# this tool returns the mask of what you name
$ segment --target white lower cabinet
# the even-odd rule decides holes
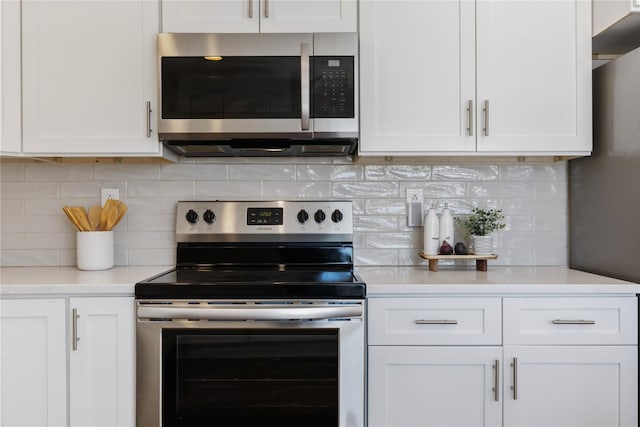
[[[495,375],[496,363],[499,369],[502,352],[501,347],[440,347],[418,346],[372,346],[369,350],[369,423],[369,427],[450,426],[500,426],[502,422],[502,403],[500,397],[499,377]],[[495,389],[497,383],[498,387],[497,396]]]
[[[1,385],[0,406],[0,426],[65,426],[67,417],[66,369],[66,347],[65,300],[61,298],[48,299],[0,300],[0,381]]]
[[[447,297],[401,298],[370,298],[368,317],[368,423],[369,427],[518,426],[573,427],[638,426],[637,298],[633,297],[568,296],[564,297],[491,298]],[[468,334],[476,328],[481,333]]]
[[[542,346],[504,347],[504,426],[573,426],[578,427],[637,426],[638,384],[638,369],[637,346]]]
[[[70,425],[79,427],[88,426],[135,426],[135,325],[133,297],[82,297],[69,299],[72,316],[76,314],[76,347],[71,342],[70,361]]]
[[[1,426],[135,426],[135,420],[135,321],[132,297],[73,297],[44,299],[2,299],[1,304],[1,378],[2,394],[0,408]]]

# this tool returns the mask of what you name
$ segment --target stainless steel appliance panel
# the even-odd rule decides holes
[[[164,360],[163,341],[168,335],[162,331],[176,331],[177,334],[215,336],[219,333],[229,335],[235,330],[240,334],[249,331],[272,331],[274,335],[284,337],[306,331],[312,336],[314,331],[335,331],[337,339],[337,354],[331,364],[337,364],[338,389],[335,398],[339,400],[335,424],[327,422],[326,427],[364,427],[364,371],[363,360],[360,356],[364,354],[364,322],[365,304],[364,300],[335,303],[318,301],[248,301],[241,303],[237,301],[151,301],[137,300],[137,427],[152,427],[181,425],[175,422],[176,414],[166,412],[165,404],[184,413],[185,418],[198,410],[199,402],[180,391],[180,397],[175,385],[163,384],[163,373],[169,368],[175,375],[176,364],[185,363],[178,360]],[[273,411],[266,409],[262,425],[283,426],[312,425],[312,420],[300,425],[285,417],[274,422],[277,412],[291,404],[266,395],[262,397],[258,394],[247,400],[245,411],[252,411],[257,402],[273,407]],[[224,427],[234,425],[246,425],[241,422],[242,403],[235,402],[239,416],[235,422],[215,424]],[[272,372],[261,380],[258,373],[251,381],[269,383],[276,373]],[[237,378],[243,378],[250,366],[242,364],[236,374]],[[165,403],[169,399],[191,399],[193,402],[179,403],[173,402]],[[202,352],[211,352],[213,344],[202,344]],[[218,352],[226,352],[224,343],[215,343]],[[213,398],[214,393],[204,393],[199,397],[204,400]],[[275,350],[255,347],[252,353]],[[203,369],[199,378],[206,378],[211,375]],[[309,420],[304,411],[295,410],[299,415]],[[307,404],[312,411],[322,404]],[[232,381],[234,389],[243,386],[237,381]],[[211,422],[220,421],[211,413]],[[314,377],[313,372],[300,377]],[[227,372],[227,376],[233,377],[233,372]],[[331,400],[330,393],[323,398]]]
[[[593,71],[594,148],[592,156],[570,161],[570,266],[576,269],[640,283],[640,76],[640,48],[629,53]]]

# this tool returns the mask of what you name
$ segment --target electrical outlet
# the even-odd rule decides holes
[[[424,198],[423,193],[423,189],[417,189],[407,189],[407,227],[421,227],[423,224],[423,200]]]
[[[105,202],[109,199],[119,200],[119,189],[117,188],[104,188],[102,189],[101,190],[101,206],[104,206]]]

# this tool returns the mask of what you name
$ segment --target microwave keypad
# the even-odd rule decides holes
[[[314,106],[313,117],[320,118],[347,118],[354,117],[354,108],[353,57],[314,57],[314,83],[313,104]]]

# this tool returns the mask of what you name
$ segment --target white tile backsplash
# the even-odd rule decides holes
[[[422,228],[408,228],[406,222],[406,189],[423,188],[426,209],[432,201],[440,212],[446,201],[454,216],[466,214],[474,207],[501,208],[506,216],[507,228],[494,236],[498,258],[493,265],[567,265],[567,163],[540,164],[408,165],[370,165],[352,164],[346,159],[311,158],[307,159],[212,159],[182,159],[177,164],[0,164],[0,266],[40,266],[75,265],[75,230],[62,211],[64,205],[89,206],[100,202],[100,188],[115,187],[130,208],[115,232],[115,261],[117,265],[169,265],[175,263],[175,203],[179,200],[209,199],[248,200],[273,199],[348,199],[353,201],[355,265],[427,265],[418,255],[422,248]],[[463,240],[463,230],[456,229],[456,241]]]

